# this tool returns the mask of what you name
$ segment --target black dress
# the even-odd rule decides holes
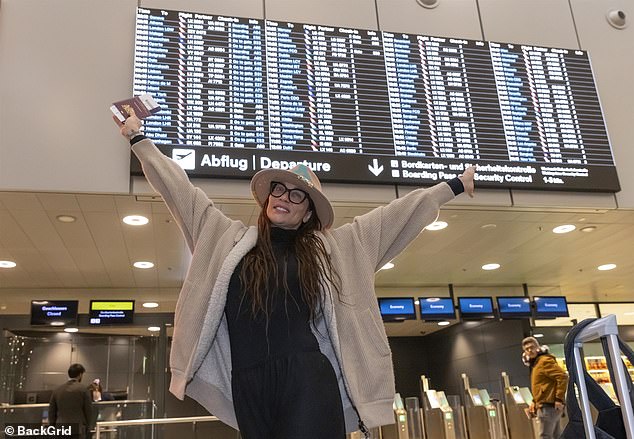
[[[335,373],[328,359],[320,352],[317,340],[311,329],[309,308],[302,298],[298,272],[298,262],[293,248],[297,231],[272,228],[271,239],[280,278],[275,289],[275,280],[270,280],[271,292],[268,298],[270,313],[268,318],[261,312],[255,318],[251,311],[251,299],[245,291],[239,277],[243,262],[236,267],[230,282],[225,310],[228,324],[231,347],[233,400],[238,424],[243,439],[296,439],[300,438],[323,439],[345,438],[345,430],[342,405]],[[283,276],[287,279],[288,291],[284,288]]]

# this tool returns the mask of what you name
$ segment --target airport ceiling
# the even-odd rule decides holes
[[[456,295],[522,295],[522,284],[527,283],[530,295],[566,295],[571,302],[598,301],[634,301],[634,210],[577,210],[565,209],[544,211],[456,206],[448,206],[441,211],[439,219],[448,223],[448,227],[438,231],[425,231],[394,262],[395,268],[380,271],[376,276],[377,294],[381,296],[412,296],[447,295],[448,285],[453,283]],[[160,198],[140,196],[9,192],[0,192],[0,260],[11,260],[17,263],[16,268],[0,269],[0,314],[29,314],[31,299],[80,299],[79,313],[86,313],[90,299],[136,299],[138,312],[172,312],[190,259],[189,253],[177,227]],[[248,224],[254,224],[259,210],[253,201],[242,199],[223,199],[216,202],[223,212]],[[334,203],[338,226],[376,206],[368,203]],[[435,325],[419,323],[387,324],[389,335],[415,335],[436,330]],[[146,215],[150,221],[145,226],[130,226],[120,221],[125,215]],[[562,224],[573,224],[577,229],[567,234],[554,234],[551,229]],[[135,261],[151,261],[156,265],[150,269],[133,268]],[[161,304],[157,310],[145,310],[139,304],[152,300]],[[598,272],[597,265],[616,263],[616,269]],[[499,263],[501,268],[485,272],[481,267],[488,263]],[[57,220],[60,215],[74,216],[77,220],[68,224]],[[593,227],[589,233],[580,230]]]

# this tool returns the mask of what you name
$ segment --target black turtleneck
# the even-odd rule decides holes
[[[240,277],[244,260],[239,263],[230,280],[225,311],[227,319],[231,346],[232,366],[234,370],[244,369],[275,357],[287,356],[299,352],[319,351],[318,343],[310,328],[310,310],[302,298],[298,270],[298,263],[294,246],[297,230],[285,230],[273,227],[271,231],[271,242],[277,265],[279,280],[276,287],[272,278],[269,299],[271,313],[268,318],[260,312],[255,318],[252,314],[250,296],[245,292]],[[289,292],[285,291],[283,278],[285,274]]]

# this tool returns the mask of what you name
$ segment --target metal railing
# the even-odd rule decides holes
[[[0,404],[0,410],[10,410],[34,408],[47,408],[49,405],[49,403],[43,403],[21,404],[4,404]],[[108,405],[127,404],[139,404],[151,402],[148,400],[115,400],[113,401],[103,401],[93,402],[93,405],[97,405],[104,406]]]
[[[101,434],[107,432],[111,432],[113,428],[121,427],[154,425],[169,424],[190,423],[194,424],[202,422],[215,422],[220,420],[214,416],[200,416],[198,417],[161,418],[155,419],[143,419],[120,421],[109,421],[97,422],[95,430],[95,439],[101,439]]]

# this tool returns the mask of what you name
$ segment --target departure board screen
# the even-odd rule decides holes
[[[441,37],[141,8],[137,12],[133,94],[151,93],[163,109],[146,120],[143,132],[192,176],[249,178],[257,171],[268,168],[288,169],[298,163],[307,164],[323,181],[427,185],[456,177],[468,166],[477,164],[476,185],[482,187],[616,192],[620,187],[588,55],[586,51]],[[131,172],[141,172],[136,161]]]

